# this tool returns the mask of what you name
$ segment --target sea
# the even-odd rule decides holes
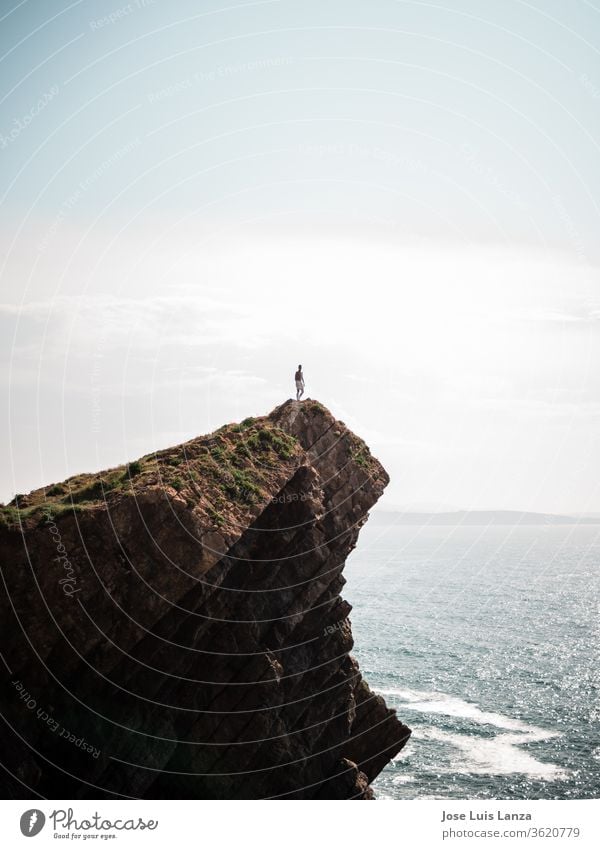
[[[350,617],[355,644],[353,651],[371,688],[385,697],[387,703],[413,731],[407,745],[373,782],[377,799],[579,799],[600,797],[600,525],[459,526],[366,524],[344,570],[347,581],[343,594],[354,606]]]

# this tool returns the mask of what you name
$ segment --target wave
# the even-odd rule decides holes
[[[437,728],[418,728],[413,734],[418,738],[437,741],[458,750],[458,758],[450,758],[450,766],[439,770],[450,773],[490,775],[507,775],[517,773],[533,778],[549,781],[565,778],[570,773],[553,763],[540,761],[527,752],[517,747],[528,740],[516,735],[500,734],[493,738],[487,738],[447,732]]]
[[[527,724],[521,720],[509,717],[498,713],[481,710],[476,703],[468,702],[457,697],[439,692],[418,691],[407,689],[390,688],[376,690],[383,696],[396,696],[404,701],[410,709],[424,713],[435,713],[467,719],[480,724],[488,724],[502,729],[514,731],[529,735],[529,739],[545,739],[558,735],[559,733]]]
[[[436,741],[444,744],[459,752],[458,758],[450,756],[450,767],[442,771],[459,773],[506,775],[512,773],[521,773],[533,778],[552,780],[565,777],[568,772],[554,764],[540,761],[518,747],[524,744],[562,736],[560,732],[531,725],[519,719],[502,714],[483,710],[476,704],[445,693],[394,688],[376,690],[382,695],[400,699],[406,708],[426,714],[440,714],[464,719],[479,725],[489,725],[508,732],[487,737],[449,732],[435,727],[420,727],[413,730],[413,736],[417,739]]]

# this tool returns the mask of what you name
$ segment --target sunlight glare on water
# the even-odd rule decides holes
[[[378,798],[502,798],[511,799],[594,798],[600,794],[600,760],[596,741],[600,738],[598,627],[600,528],[596,525],[461,527],[372,526],[364,527],[356,550],[347,563],[345,596],[353,605],[351,616],[356,655],[367,681],[414,731],[407,745],[374,783]]]

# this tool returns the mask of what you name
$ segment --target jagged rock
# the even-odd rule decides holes
[[[105,473],[79,476],[19,498],[1,511],[0,539],[4,577],[0,624],[5,732],[3,788],[7,797],[90,798],[372,798],[370,782],[404,745],[411,732],[362,679],[351,651],[350,605],[341,598],[344,564],[372,507],[388,482],[388,475],[363,442],[316,401],[286,402],[266,417],[248,420]]]

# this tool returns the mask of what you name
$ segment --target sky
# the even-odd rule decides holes
[[[392,477],[381,505],[388,509],[508,509],[550,512],[600,512],[600,239],[600,1],[455,0],[434,3],[405,0],[274,0],[226,5],[188,0],[119,2],[15,0],[0,3],[0,368],[4,412],[0,426],[0,500],[76,473],[111,467],[251,415],[264,414],[292,395],[296,364],[304,365],[308,397],[319,399],[369,443]]]

